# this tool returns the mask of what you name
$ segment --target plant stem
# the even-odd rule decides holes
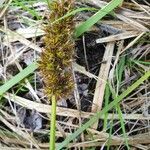
[[[56,128],[55,130],[56,122],[56,98],[54,94],[52,97],[52,101],[51,99],[52,103],[52,107],[50,108],[52,108],[51,115],[51,121],[50,136],[50,145],[49,150],[55,150],[55,132]]]

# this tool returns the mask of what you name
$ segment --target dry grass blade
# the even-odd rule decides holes
[[[142,32],[142,33],[138,35],[140,36],[138,36],[132,41],[123,49],[121,53],[122,53],[126,50],[133,46],[144,34],[146,32]]]
[[[94,78],[96,80],[103,80],[104,82],[104,80],[91,73],[87,71],[86,71],[85,67],[78,65],[80,64],[74,63],[73,62],[73,67],[74,71],[76,71],[85,75],[89,77],[90,78]]]
[[[24,132],[20,129],[19,128],[14,126],[10,123],[4,118],[1,116],[0,115],[0,120],[9,128],[14,132],[21,136],[27,140],[31,142],[32,142],[33,145],[38,149],[40,149],[37,142],[34,141],[29,134]]]
[[[150,142],[150,137],[148,133],[146,134],[139,134],[139,136],[137,136],[129,137],[128,140],[129,144],[134,146],[138,148],[140,144],[149,144]],[[92,141],[83,142],[81,143],[69,144],[68,148],[69,146],[69,148],[74,147],[92,147],[103,146],[105,142],[103,141],[98,140],[100,139],[96,139]],[[117,140],[112,140],[110,144],[113,146],[119,145],[123,145],[124,143],[124,139],[121,139]],[[107,143],[109,141],[106,141],[106,145]]]
[[[14,95],[9,93],[9,94],[4,95],[5,98],[22,106],[22,107],[26,107],[27,109],[39,111],[37,112],[42,113],[46,113],[50,114],[51,112],[51,106],[49,105],[44,104],[35,102],[32,101],[18,96],[14,96]],[[62,116],[76,117],[81,115],[82,118],[89,118],[89,117],[94,115],[94,113],[86,112],[80,112],[77,110],[71,109],[60,107],[57,106],[57,115]],[[150,116],[143,116],[143,114],[124,114],[124,119],[142,120],[146,120],[150,119]],[[118,115],[116,114],[109,114],[108,116],[108,120],[109,119],[115,118],[113,119],[118,119]],[[100,117],[102,118],[105,116]]]
[[[12,1],[13,0],[3,0],[1,1],[0,2],[0,6],[3,6],[1,5],[5,4],[5,7],[1,8],[0,9],[0,18],[3,17],[3,16],[8,8]],[[5,2],[6,3],[4,3],[4,2]]]
[[[112,35],[107,37],[101,38],[96,40],[96,43],[104,43],[116,41],[122,40],[134,37],[139,36],[137,35],[142,34],[140,32],[136,31],[127,31],[129,32],[119,33],[121,34]]]
[[[138,22],[132,19],[131,19],[119,14],[115,15],[121,20],[125,22],[126,23],[131,24],[129,25],[137,29],[137,31],[149,32],[148,31],[150,30]]]
[[[4,45],[8,46],[11,41],[18,41],[18,40],[23,44],[31,48],[32,49],[33,49],[38,52],[41,52],[41,48],[37,45],[36,45],[30,41],[26,39],[23,35],[19,35],[19,34],[8,29],[6,30],[1,28],[0,31],[4,32],[4,33],[8,35],[4,37],[6,38],[5,39],[3,43]],[[12,39],[9,39],[10,38]]]
[[[106,61],[106,63],[102,64],[100,68],[100,71],[98,77],[99,78],[103,79],[105,81],[99,80],[97,81],[95,90],[94,95],[92,107],[92,112],[94,113],[101,110],[103,102],[104,95],[105,89],[106,84],[109,72],[111,65],[112,58],[114,50],[115,43],[114,42],[112,43],[108,43],[106,47],[105,52],[103,57],[103,61]],[[94,124],[93,127],[96,128],[97,128],[98,122]]]

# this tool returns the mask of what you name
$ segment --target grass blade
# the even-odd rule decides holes
[[[51,24],[53,24],[59,21],[61,21],[61,20],[66,18],[72,15],[74,15],[79,12],[84,11],[96,11],[98,9],[94,8],[87,7],[85,8],[79,8],[72,11],[68,13],[62,17],[56,20]]]
[[[125,123],[122,113],[121,109],[119,104],[118,103],[116,107],[119,117],[120,121],[123,134],[124,140],[125,138],[125,143],[127,147],[128,150],[130,150],[129,144],[128,143],[126,131],[124,123]]]
[[[27,67],[19,73],[13,77],[11,78],[13,79],[8,80],[5,84],[0,87],[0,95],[2,95],[8,90],[16,84],[22,80],[30,74],[33,73],[34,70],[37,69],[38,65],[37,67],[37,63],[33,62],[35,63],[33,63]]]
[[[124,70],[125,66],[125,62],[126,58],[124,55],[120,60],[119,63],[116,68],[116,72],[117,86],[117,90],[116,90],[117,92],[115,93],[114,89],[111,87],[113,97],[117,97],[118,96],[119,88],[120,90],[120,85],[122,81]],[[121,126],[122,132],[123,132],[123,136],[125,140],[125,144],[126,144],[128,150],[130,149],[128,142],[127,137],[125,126],[125,120],[124,120],[120,106],[120,104],[117,104],[116,106],[116,110],[117,110]]]
[[[110,89],[108,84],[106,84],[105,94],[104,98],[105,102],[105,107],[107,107],[109,103],[109,99],[111,95]],[[108,118],[107,120],[108,114],[109,113],[105,113],[104,116],[105,116],[104,119],[104,125],[103,130],[107,130],[107,124]]]
[[[86,21],[83,23],[78,27],[77,28],[75,32],[75,37],[78,37],[90,28],[101,19],[108,14],[114,9],[121,4],[122,4],[123,0],[113,0],[105,6],[96,13]]]

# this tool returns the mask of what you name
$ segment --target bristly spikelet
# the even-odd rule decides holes
[[[74,2],[74,0],[56,0],[51,3],[51,6],[50,10],[51,12],[49,18],[49,22],[45,29],[46,34],[44,39],[45,47],[45,48],[41,54],[41,56],[39,62],[39,68],[45,84],[45,90],[46,94],[49,98],[53,95],[54,95],[58,98],[57,99],[61,98],[65,98],[72,92],[74,85],[72,73],[72,59],[74,48],[74,43],[72,38],[74,29],[73,16],[71,16],[54,23],[52,23],[61,17],[62,17],[68,12],[73,10]]]

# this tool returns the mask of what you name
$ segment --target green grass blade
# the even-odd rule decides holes
[[[111,149],[110,148],[111,142],[111,138],[113,126],[113,122],[114,118],[112,118],[112,120],[110,122],[110,127],[109,136],[107,144],[107,150]]]
[[[136,60],[132,60],[130,61],[136,63],[134,64],[139,64],[150,65],[150,62],[146,61],[148,62],[144,61]]]
[[[123,136],[125,140],[125,144],[126,144],[128,150],[130,150],[129,144],[128,143],[127,136],[124,123],[125,122],[123,117],[121,109],[119,104],[117,104],[116,108],[118,113],[121,125],[121,128],[123,132]]]
[[[108,14],[114,9],[121,4],[122,4],[123,0],[113,0],[110,2],[96,13],[92,16],[86,21],[80,25],[79,26],[75,31],[75,37],[78,37],[90,28],[101,19]]]
[[[126,59],[124,55],[122,58],[121,56],[121,59],[118,65],[117,70],[117,78],[119,81],[118,80],[119,84],[119,86],[122,80],[124,70],[125,66],[125,59]]]
[[[37,18],[38,20],[41,19],[41,18],[35,10],[30,8],[26,6],[26,2],[28,1],[22,1],[14,0],[15,4],[16,5],[20,6],[23,10],[28,11],[32,16]],[[30,5],[32,4],[30,3],[29,3]],[[24,2],[24,3],[23,4],[23,2]]]
[[[111,95],[110,89],[108,84],[106,84],[105,94],[104,98],[105,102],[105,107],[107,107],[109,103],[109,99]],[[104,114],[104,125],[103,130],[107,131],[105,130],[107,130],[107,124],[108,118],[107,120],[108,114],[108,112]]]
[[[96,11],[99,9],[88,7],[86,8],[79,8],[67,13],[67,14],[60,18],[56,20],[51,24],[53,24],[57,22],[70,16],[74,15],[79,12],[84,11]]]
[[[118,95],[119,90],[120,88],[120,84],[123,78],[123,76],[125,65],[125,61],[126,57],[124,56],[122,57],[121,58],[117,67],[116,66],[116,71],[117,85],[117,93],[115,93],[113,88],[111,87],[113,97],[117,97]],[[128,150],[130,149],[127,138],[127,136],[124,123],[125,122],[124,120],[120,106],[120,104],[117,104],[116,107],[116,109],[118,113],[119,119],[121,124],[121,128],[123,133],[123,136],[125,140],[126,145]]]
[[[27,67],[19,73],[13,77],[11,78],[13,79],[8,80],[5,84],[0,87],[0,95],[2,95],[8,90],[16,84],[22,80],[30,74],[33,73],[34,70],[38,68],[37,63],[33,63]]]
[[[150,71],[147,72],[139,79],[133,84],[129,87],[128,87],[126,91],[125,91],[120,95],[116,98],[115,98],[113,102],[112,102],[100,112],[97,112],[94,116],[90,118],[91,119],[80,128],[74,132],[74,133],[70,135],[61,143],[57,144],[56,148],[57,150],[61,150],[64,146],[65,147],[73,140],[78,136],[84,131],[91,126],[103,115],[115,106],[124,98],[140,85],[144,81],[150,77]]]

